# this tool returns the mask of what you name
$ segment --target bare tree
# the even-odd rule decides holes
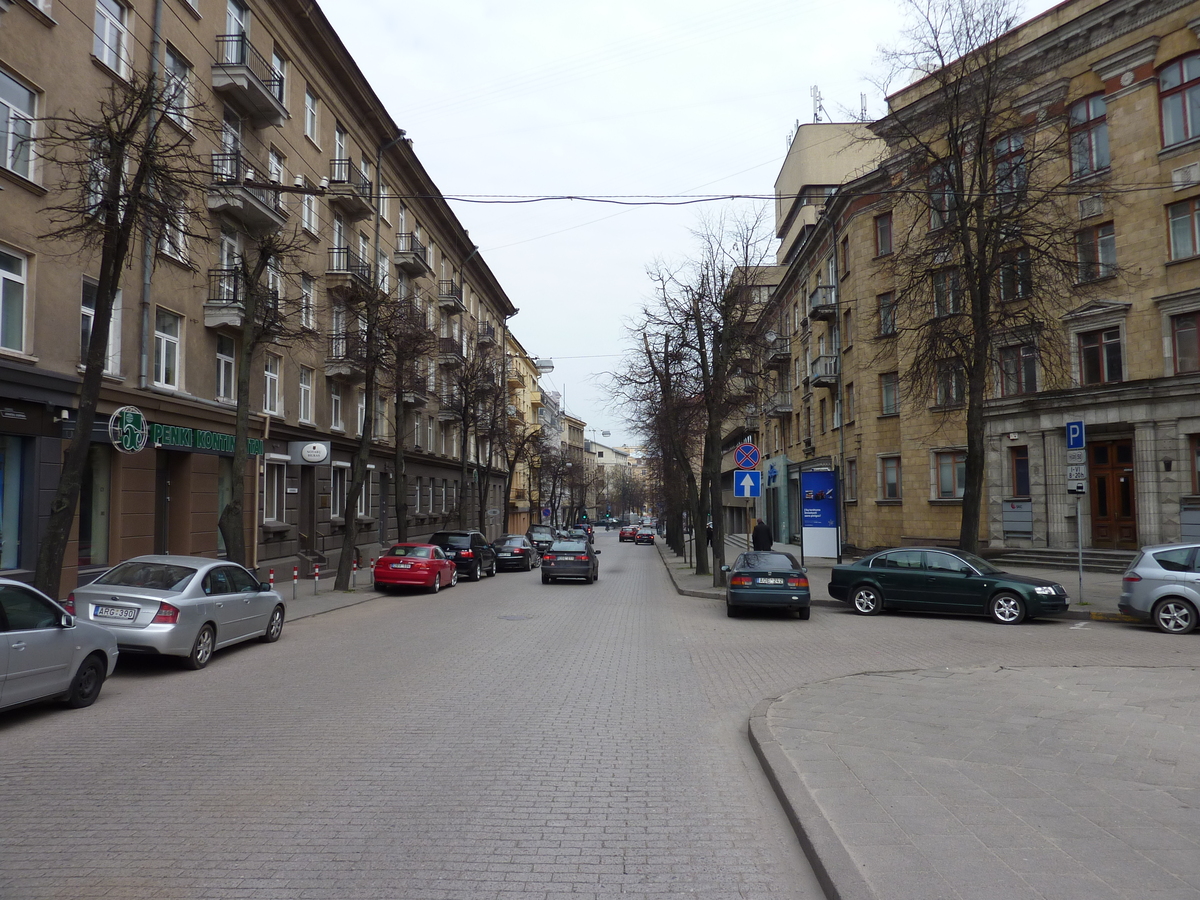
[[[906,0],[912,23],[902,47],[883,53],[893,75],[919,79],[908,95],[892,96],[892,111],[872,127],[889,145],[897,239],[886,269],[894,279],[900,356],[906,362],[905,383],[913,398],[958,415],[965,408],[966,443],[960,547],[977,551],[984,486],[985,444],[984,410],[993,381],[1020,377],[1022,362],[1010,348],[1033,348],[1045,377],[1061,369],[1066,352],[1056,323],[1066,298],[1088,292],[1077,283],[1116,274],[1114,267],[1079,256],[1074,233],[1078,207],[1070,208],[1082,194],[1114,196],[1103,179],[1073,179],[1063,88],[1038,83],[1049,62],[1028,47],[1017,46],[1010,31],[1017,22],[1017,8],[1008,0]]]
[[[436,350],[437,338],[428,321],[425,313],[411,297],[401,297],[388,324],[388,341],[390,353],[390,387],[393,394],[395,427],[394,462],[394,503],[398,525],[398,541],[408,541],[408,496],[407,453],[410,435],[407,426],[407,407],[424,400],[430,389],[427,376],[421,369],[422,363]]]
[[[209,181],[205,167],[195,152],[197,134],[215,135],[219,126],[199,106],[186,106],[177,85],[135,75],[114,82],[94,113],[73,112],[43,120],[46,135],[37,139],[36,151],[57,169],[61,177],[47,211],[53,228],[42,237],[63,241],[75,251],[100,257],[91,330],[80,391],[78,415],[41,540],[34,577],[35,584],[51,596],[58,596],[63,561],[79,497],[107,356],[114,301],[138,242],[148,249],[141,264],[152,267],[156,244],[183,238],[193,222],[204,221],[198,200]],[[188,132],[166,122],[171,117],[188,121]]]

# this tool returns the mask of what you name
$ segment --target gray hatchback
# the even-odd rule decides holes
[[[1200,543],[1145,546],[1124,573],[1118,609],[1124,614],[1153,622],[1162,632],[1170,634],[1188,634],[1196,628],[1200,606]]]

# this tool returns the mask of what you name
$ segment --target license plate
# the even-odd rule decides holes
[[[559,556],[555,558],[558,561],[576,561],[576,556]]]
[[[412,563],[394,563],[390,565],[392,569],[407,569],[412,568]]]
[[[101,606],[96,606],[94,616],[100,617],[118,619],[131,621],[137,618],[138,609],[117,607]]]
[[[498,553],[499,558],[500,557],[510,557],[514,554],[512,554],[508,552],[502,552]]]
[[[784,585],[784,578],[757,578],[755,583],[767,585]]]

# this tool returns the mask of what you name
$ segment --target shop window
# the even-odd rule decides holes
[[[1071,106],[1069,112],[1069,134],[1072,177],[1081,178],[1109,168],[1110,162],[1106,114],[1106,100],[1102,93],[1079,101]]]
[[[1159,88],[1163,146],[1168,147],[1200,136],[1200,54],[1193,54],[1176,60],[1159,70]]]
[[[1076,233],[1076,249],[1078,268],[1078,278],[1081,283],[1112,277],[1116,272],[1116,257],[1115,230],[1112,222],[1082,229]]]
[[[897,456],[886,456],[880,458],[880,495],[883,500],[898,500],[902,498],[901,466],[901,458]]]
[[[1190,437],[1190,465],[1192,481],[1192,490],[1194,494],[1200,494],[1200,435],[1194,435]]]
[[[965,479],[965,453],[960,451],[950,451],[935,453],[936,489],[936,496],[940,499],[961,499],[964,493]]]
[[[89,447],[87,459],[82,475],[78,506],[78,566],[106,565],[109,560],[108,552],[111,490],[111,467],[113,448],[104,444],[94,443]]]
[[[1028,446],[1010,447],[1011,490],[1014,497],[1027,497],[1031,496]]]
[[[1119,328],[1110,328],[1080,334],[1078,338],[1080,365],[1080,383],[1084,385],[1115,383],[1123,381],[1122,358],[1122,342]]]
[[[32,141],[36,94],[0,70],[0,166],[26,178],[31,177]]]
[[[1030,344],[1000,348],[1000,370],[1001,396],[1006,397],[1037,392],[1037,348]]]
[[[0,570],[19,568],[22,537],[21,511],[24,480],[23,466],[25,445],[23,439],[13,436],[0,436],[0,533],[3,539],[0,543]]]

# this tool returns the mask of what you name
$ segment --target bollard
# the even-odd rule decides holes
[[[298,586],[298,565],[293,567],[293,595],[292,599],[296,601]]]
[[[272,591],[275,589],[275,571],[272,567],[269,571],[269,577],[268,582]]]
[[[357,589],[358,562],[356,556],[352,565],[352,589]]]
[[[320,564],[314,564],[314,595],[318,594],[319,585]]]

